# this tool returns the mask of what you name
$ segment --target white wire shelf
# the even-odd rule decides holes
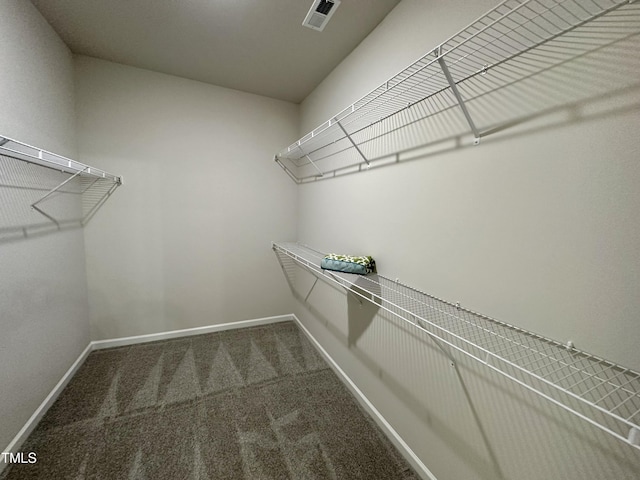
[[[370,165],[374,160],[389,156],[412,146],[413,138],[424,137],[418,130],[431,127],[426,120],[443,112],[458,112],[456,117],[447,121],[462,128],[461,132],[472,132],[477,144],[482,134],[473,118],[482,114],[467,106],[468,102],[492,91],[562,64],[634,35],[640,31],[640,7],[631,0],[505,0],[489,12],[348,107],[343,110],[276,155],[275,160],[296,182],[311,181],[335,171],[329,168],[336,156],[350,157],[350,165]]]
[[[104,178],[120,184],[122,183],[122,177],[111,174],[100,169],[94,168],[76,161],[48,151],[18,141],[5,136],[0,136],[0,154],[30,163],[57,170],[63,172],[84,177]]]
[[[296,265],[329,282],[337,284],[363,299],[375,304],[382,310],[408,323],[426,333],[451,360],[456,361],[450,352],[456,351],[476,361],[620,440],[640,450],[640,373],[620,366],[598,357],[508,324],[471,311],[377,274],[364,276],[323,270],[319,267],[324,254],[307,246],[296,243],[273,243],[273,248],[286,274],[290,265]]]
[[[0,223],[0,242],[77,226],[85,226],[113,193],[123,183],[121,177],[76,161],[4,136],[0,136],[0,173],[3,179],[0,187],[13,192],[4,205]],[[41,166],[59,172],[44,176]]]

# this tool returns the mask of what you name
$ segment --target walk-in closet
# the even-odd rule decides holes
[[[640,2],[633,0],[186,0],[0,0],[0,237],[0,479],[143,480],[314,480],[638,480],[640,468]]]

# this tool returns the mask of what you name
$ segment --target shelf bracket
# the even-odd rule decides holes
[[[297,147],[303,155],[317,171],[318,173],[319,174],[315,177],[322,177],[325,175],[324,174],[316,164],[302,148],[300,144]],[[276,155],[276,161],[279,161],[279,159]]]
[[[315,280],[313,284],[309,290],[304,300],[305,304],[307,302],[309,297],[314,289],[319,279],[318,277],[314,275]]]
[[[467,108],[463,98],[450,72],[442,54],[441,47],[438,47],[434,52],[442,70],[463,113],[474,135],[474,144],[477,145],[480,141],[480,134]]]
[[[314,161],[310,158],[308,154],[305,153],[304,155],[307,159],[318,172],[320,177],[324,176],[324,174],[319,168]]]
[[[285,171],[296,184],[300,184],[300,179],[292,173],[288,167],[282,163],[282,162],[278,156],[279,155],[275,155],[274,157],[274,161]]]
[[[340,122],[336,118],[335,121],[346,137],[351,143],[356,150],[363,159],[369,168],[371,166],[370,162],[363,153],[358,146],[347,132]]]
[[[324,174],[311,158],[309,156],[302,148],[303,147],[299,144],[297,148],[298,148],[303,155],[303,156],[307,158],[307,159],[318,172],[319,173],[318,177],[322,177],[325,175]]]
[[[35,202],[31,204],[31,208],[37,211],[41,214],[49,219],[57,225],[59,225],[58,221],[46,213],[37,206],[39,204],[61,189],[65,185],[71,181],[82,173],[86,171],[89,167],[88,166],[80,170],[52,189],[42,197]]]

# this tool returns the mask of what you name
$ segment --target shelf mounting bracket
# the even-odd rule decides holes
[[[297,147],[303,155],[311,164],[318,172],[318,177],[322,177],[325,175],[324,174],[316,164],[302,148],[301,145],[297,145],[299,146]]]
[[[81,170],[79,170],[74,174],[52,189],[48,192],[42,197],[30,205],[32,208],[37,211],[41,214],[46,217],[54,223],[59,226],[59,224],[57,220],[46,213],[41,209],[37,205],[39,204],[61,189],[63,186],[70,182],[75,178],[91,167],[87,166]]]
[[[337,119],[334,119],[335,121],[346,137],[351,143],[356,150],[363,159],[369,168],[371,166],[370,162],[363,153],[342,125]]]
[[[318,277],[314,275],[315,280],[309,291],[306,296],[304,300],[305,304],[308,300],[308,299],[316,285],[319,279]]]
[[[300,179],[292,173],[288,167],[281,161],[278,155],[274,155],[274,161],[285,171],[296,184],[300,184]]]
[[[441,68],[462,111],[474,135],[474,145],[478,145],[480,141],[480,134],[467,108],[463,98],[452,76],[444,59],[441,46],[440,46],[434,51]]]
[[[314,161],[310,158],[308,154],[305,153],[304,155],[307,159],[318,172],[320,177],[324,176],[324,174],[319,168]]]

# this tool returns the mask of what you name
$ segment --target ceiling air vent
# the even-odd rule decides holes
[[[341,2],[340,0],[314,0],[312,5],[302,24],[304,26],[317,31],[322,31]]]

